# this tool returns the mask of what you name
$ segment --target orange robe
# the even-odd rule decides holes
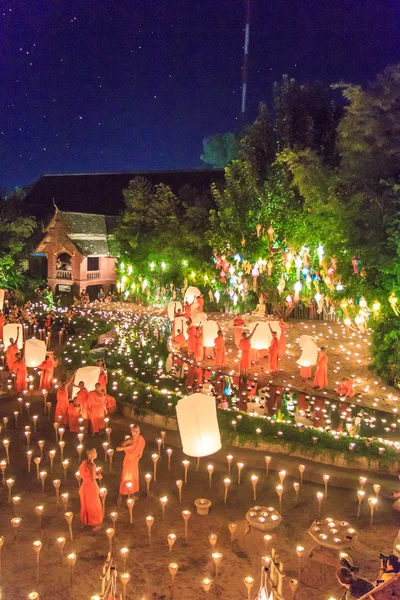
[[[195,350],[196,342],[196,328],[193,324],[187,329],[188,339],[188,352],[190,355],[194,354]]]
[[[198,336],[196,333],[195,339],[195,343],[194,356],[195,360],[199,362],[203,360],[204,356],[203,337],[203,333],[201,332]]]
[[[185,337],[184,337],[183,333],[179,333],[172,340],[174,345],[179,349],[181,349],[186,343]]]
[[[98,382],[101,386],[102,390],[105,392],[107,391],[106,388],[108,381],[108,377],[107,372],[103,369],[102,369],[99,376]]]
[[[250,339],[244,338],[243,337],[240,341],[239,346],[239,350],[240,350],[242,354],[240,360],[240,370],[245,370],[249,369],[251,364],[250,360],[250,356],[251,344]]]
[[[89,393],[87,389],[83,388],[84,389],[79,389],[76,396],[77,400],[77,403],[81,406],[81,410],[82,416],[86,421],[89,418],[88,413],[88,397]]]
[[[82,479],[82,483],[79,490],[80,502],[81,502],[80,517],[81,521],[84,525],[95,526],[101,525],[103,518],[103,511],[99,493],[99,489],[97,483],[93,478],[93,471],[94,467],[89,466],[87,459],[80,464],[79,471]]]
[[[26,365],[24,361],[20,360],[21,361],[15,361],[13,367],[13,371],[16,375],[15,388],[17,393],[21,393],[27,390],[27,369]]]
[[[301,366],[300,371],[300,377],[307,379],[310,379],[312,375],[311,368],[310,366],[306,367],[307,366]]]
[[[13,342],[15,343],[9,345],[6,350],[6,364],[8,368],[8,369],[11,373],[13,370],[13,366],[15,362],[16,358],[16,355],[19,351],[18,347],[17,342]]]
[[[226,354],[225,349],[225,345],[224,340],[222,336],[218,336],[214,341],[215,347],[215,364],[218,366],[223,366],[225,363]]]
[[[104,397],[107,414],[113,414],[116,410],[117,406],[115,398],[111,396],[106,394]]]
[[[339,386],[336,390],[336,391],[339,395],[346,396],[350,398],[354,397],[355,390],[354,392],[353,384],[352,380],[348,379],[344,382],[341,382]]]
[[[39,389],[41,390],[43,389],[48,390],[51,388],[53,379],[54,369],[58,362],[56,359],[48,358],[40,364],[38,368],[41,370]]]
[[[69,398],[68,395],[68,391],[60,388],[57,393],[57,401],[55,413],[55,421],[59,423],[59,416],[62,416],[61,421],[64,425],[68,425],[68,420],[67,415]]]
[[[320,354],[318,359],[316,371],[314,381],[314,385],[321,388],[327,387],[328,384],[327,371],[328,356],[325,354]]]
[[[286,348],[286,336],[285,332],[287,327],[286,324],[281,322],[280,324],[281,330],[281,334],[279,340],[279,356],[281,356],[281,357],[285,354]]]
[[[279,360],[279,341],[277,338],[273,338],[271,343],[269,347],[269,370],[270,372],[274,372],[278,371],[279,365],[278,366]]]
[[[79,432],[79,426],[80,428],[79,420],[80,416],[81,418],[81,413],[79,407],[72,402],[68,402],[67,413],[68,427],[70,432]]]
[[[89,415],[92,431],[92,433],[98,433],[100,430],[105,429],[105,424],[104,420],[106,413],[105,403],[104,400],[104,396],[100,394],[95,391],[91,391],[88,398],[89,410]]]
[[[133,485],[130,492],[131,494],[139,491],[139,476],[138,463],[143,453],[145,445],[145,440],[140,434],[137,440],[130,445],[125,447],[125,457],[123,463],[123,468],[121,478],[119,493],[122,495],[128,495],[128,490],[126,485],[130,481]]]

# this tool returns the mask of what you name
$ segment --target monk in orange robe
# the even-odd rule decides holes
[[[21,393],[27,390],[27,368],[25,362],[22,358],[20,351],[16,355],[15,359],[13,366],[13,372],[16,376],[15,384],[15,388],[17,393]]]
[[[54,370],[58,363],[57,359],[56,359],[52,353],[48,353],[45,360],[40,364],[38,368],[41,372],[40,377],[39,389],[50,390],[52,385],[53,380]]]
[[[100,372],[98,382],[100,385],[102,390],[106,393],[107,389],[106,388],[108,381],[108,377],[106,369],[106,365],[104,361],[100,359],[100,360],[96,361],[96,365],[100,367]]]
[[[95,391],[89,392],[88,400],[89,410],[89,415],[92,432],[93,435],[101,430],[105,430],[105,423],[104,419],[107,413],[105,403],[104,396],[104,392],[102,392],[101,387],[98,382],[95,386]]]
[[[55,413],[55,418],[56,422],[60,422],[65,425],[69,424],[67,416],[69,399],[68,388],[73,378],[69,381],[62,379],[60,387],[57,393],[57,401]]]
[[[76,396],[77,404],[80,405],[81,409],[82,418],[87,422],[89,418],[88,411],[88,399],[89,393],[85,386],[84,382],[80,381],[78,384],[79,390]]]
[[[145,440],[140,434],[140,429],[138,425],[131,426],[131,437],[124,441],[116,450],[125,452],[123,467],[119,491],[118,504],[121,504],[123,495],[133,494],[139,491],[139,474],[138,465],[139,461],[142,456],[145,446]],[[126,485],[129,481],[133,484],[129,492]]]
[[[113,414],[116,410],[117,406],[115,398],[107,394],[104,397],[105,404],[107,415],[109,415]]]
[[[276,331],[272,331],[272,339],[271,343],[269,347],[269,372],[273,373],[279,370],[279,342]]]
[[[216,337],[214,341],[215,347],[215,362],[216,366],[221,368],[225,363],[226,355],[224,339],[221,329],[218,330],[217,339]]]
[[[189,356],[193,356],[195,351],[196,339],[196,328],[193,324],[191,320],[190,319],[187,323],[188,345],[188,354]]]
[[[251,364],[250,357],[251,343],[251,339],[255,332],[259,324],[256,324],[254,328],[252,333],[250,334],[243,332],[242,337],[239,344],[239,351],[241,352],[240,365],[240,372],[246,374],[247,370],[250,368]]]
[[[336,389],[336,393],[337,393],[342,396],[351,398],[354,396],[355,392],[353,386],[353,380],[350,378],[342,378],[338,388]]]
[[[93,527],[93,531],[99,530],[103,520],[103,513],[102,504],[100,499],[99,488],[96,479],[101,479],[102,475],[96,473],[96,466],[94,462],[97,457],[97,453],[96,449],[91,449],[87,451],[87,458],[80,464],[79,471],[82,481],[79,492],[81,506],[80,511],[80,516],[81,522],[85,525]]]
[[[80,425],[79,420],[81,418],[81,414],[80,407],[76,404],[75,404],[74,400],[70,399],[68,405],[67,409],[67,413],[68,427],[70,432],[79,432]]]
[[[182,330],[178,329],[177,334],[172,340],[173,347],[177,350],[181,350],[186,343],[186,341],[184,335],[181,331]]]
[[[201,362],[203,360],[204,356],[203,335],[202,325],[196,328],[195,341],[194,357],[197,362]]]
[[[325,348],[321,346],[318,359],[316,371],[314,381],[314,387],[318,389],[322,389],[327,387],[328,383],[327,372],[328,356],[325,352]]]
[[[236,347],[239,347],[240,342],[242,338],[243,331],[243,327],[245,324],[245,322],[241,315],[237,315],[234,320],[233,322],[234,330],[234,335],[235,343]]]
[[[6,350],[6,364],[9,371],[12,372],[13,368],[13,365],[16,359],[16,356],[19,351],[18,346],[18,342],[20,330],[18,327],[16,341],[12,338],[9,339],[9,344]]]

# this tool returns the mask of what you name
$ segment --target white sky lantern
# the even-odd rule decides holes
[[[0,310],[2,310],[4,305],[5,290],[4,289],[0,289]]]
[[[79,368],[75,374],[74,383],[73,395],[74,397],[77,392],[77,388],[80,381],[84,381],[86,389],[90,392],[95,390],[95,385],[98,381],[100,373],[100,367],[96,366],[84,366],[86,367]]]
[[[46,356],[46,345],[45,341],[34,338],[25,341],[25,358],[26,366],[32,368],[37,367],[45,360]]]
[[[203,328],[203,346],[209,348],[214,347],[214,341],[217,336],[218,330],[218,325],[216,321],[211,320],[204,323]]]
[[[251,343],[251,348],[256,350],[260,350],[268,348],[272,337],[269,329],[268,322],[257,322],[258,326],[255,332],[250,341]],[[252,333],[255,327],[256,323],[252,323],[248,326],[251,333]]]
[[[298,360],[296,361],[299,366],[305,367],[309,367],[313,366],[317,363],[318,357],[318,347],[315,341],[311,336],[307,335],[301,335],[298,341],[299,344],[302,349],[302,354]]]
[[[178,311],[179,309],[183,312],[182,302],[169,302],[167,308],[167,313],[169,318],[171,322],[174,320],[174,310]]]
[[[189,456],[198,458],[207,456],[215,453],[222,447],[217,417],[215,400],[213,396],[206,396],[200,393],[196,393],[178,400],[176,408],[177,417],[180,435],[184,453]]]
[[[4,344],[6,348],[9,346],[9,339],[12,338],[16,341],[17,334],[19,329],[18,348],[21,350],[23,347],[23,328],[21,324],[17,323],[10,323],[3,326],[3,336]]]
[[[203,325],[205,324],[207,320],[207,316],[206,313],[196,313],[191,316],[192,322],[195,326],[198,326],[201,322]]]
[[[201,294],[200,290],[197,287],[193,286],[189,286],[186,291],[185,293],[184,300],[185,304],[187,302],[192,305],[196,298],[200,296]]]

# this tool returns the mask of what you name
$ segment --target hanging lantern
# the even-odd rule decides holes
[[[25,341],[25,349],[24,351],[26,366],[31,368],[38,367],[46,358],[46,345],[45,341],[34,338]]]
[[[320,244],[317,249],[317,252],[319,260],[319,265],[321,265],[324,257],[324,247]]]
[[[90,392],[95,390],[95,386],[99,379],[100,371],[100,367],[96,366],[88,366],[80,368],[76,371],[74,381],[74,387],[78,388],[79,381],[84,381],[86,389]]]
[[[399,315],[399,312],[397,304],[398,304],[398,299],[395,293],[393,291],[389,297],[389,302],[392,308],[396,315]]]
[[[299,294],[302,288],[302,285],[300,281],[296,281],[294,285],[294,286],[295,293],[294,298],[296,302],[299,298]]]
[[[381,304],[377,300],[373,302],[372,308],[375,314],[378,313],[381,308]]]
[[[179,400],[176,406],[177,420],[184,453],[189,456],[200,458],[212,454],[221,449],[222,445],[217,417],[215,400],[213,396],[207,396],[200,393],[196,393]]]

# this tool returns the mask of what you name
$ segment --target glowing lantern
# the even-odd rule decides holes
[[[393,291],[389,297],[389,302],[392,308],[396,315],[399,315],[399,311],[397,306],[398,300],[398,299],[394,292]]]
[[[317,253],[319,258],[319,264],[321,265],[323,260],[324,254],[324,247],[321,245],[319,245],[317,249]]]
[[[191,317],[193,325],[197,326],[200,324],[204,324],[207,320],[207,314],[205,313],[196,313]]]
[[[201,292],[200,291],[197,287],[193,286],[189,286],[186,291],[185,293],[184,300],[185,304],[187,302],[192,305],[196,298],[200,296]]]
[[[211,321],[211,320],[204,323],[203,328],[203,347],[210,348],[214,347],[214,341],[217,336],[218,330],[218,325],[216,321]]]
[[[217,290],[214,295],[217,303],[218,304],[220,300],[220,292]]]
[[[23,328],[21,324],[15,323],[10,323],[3,326],[3,336],[4,344],[6,348],[9,346],[9,338],[13,338],[15,342],[19,330],[18,344],[18,348],[21,350],[23,347]]]
[[[298,341],[299,344],[302,349],[302,354],[298,360],[296,361],[298,365],[304,367],[308,367],[312,366],[316,364],[318,359],[318,349],[317,345],[315,341],[311,336],[307,335],[301,335]]]
[[[294,285],[295,294],[294,296],[295,300],[298,300],[299,298],[299,292],[301,291],[302,287],[302,285],[300,281],[296,281]]]
[[[277,333],[278,340],[281,334],[281,328],[278,321],[269,321],[265,322],[258,322],[258,326],[255,332],[250,341],[252,349],[261,350],[269,348],[272,340],[272,335],[271,330]],[[256,323],[252,323],[248,326],[251,332],[254,330]]]
[[[45,360],[46,356],[46,343],[42,340],[34,338],[25,341],[25,361],[27,367],[37,367]]]
[[[181,302],[169,302],[167,308],[167,313],[170,320],[172,323],[174,320],[174,312],[180,310],[182,311],[183,309]]]
[[[381,308],[381,303],[380,305],[379,301],[374,301],[373,305],[372,306],[373,311],[376,313],[378,313]]]
[[[197,458],[207,456],[216,452],[222,448],[219,428],[217,419],[216,406],[214,397],[205,395],[200,393],[196,393],[179,400],[176,406],[177,419],[184,453],[189,456]]]
[[[98,383],[100,372],[100,367],[96,366],[87,366],[85,367],[79,368],[76,372],[74,380],[74,386],[77,387],[80,381],[84,381],[86,389],[90,392],[95,390],[95,384]]]
[[[359,302],[359,306],[364,309],[367,308],[367,302],[365,298],[363,297],[362,297]]]

